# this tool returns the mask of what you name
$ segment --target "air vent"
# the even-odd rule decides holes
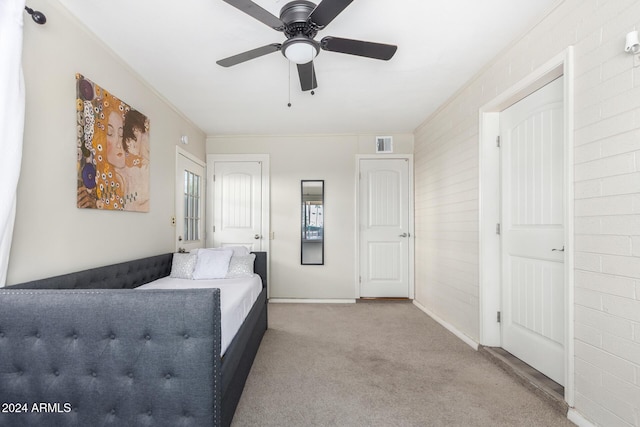
[[[376,139],[376,153],[393,153],[393,138],[390,136],[377,136]]]

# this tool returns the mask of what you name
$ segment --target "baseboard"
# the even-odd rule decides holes
[[[479,347],[478,343],[460,331],[455,327],[441,318],[425,307],[419,303],[414,300],[413,304],[426,314],[468,345],[477,351]]]
[[[567,415],[568,420],[580,427],[596,427],[596,425],[582,416],[580,413],[573,408],[569,408]]]
[[[326,304],[349,304],[357,302],[355,299],[312,299],[298,298],[300,299],[295,298],[291,299],[292,298],[270,298],[269,301],[271,303],[303,303]]]

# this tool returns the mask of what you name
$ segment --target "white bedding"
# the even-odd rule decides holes
[[[262,283],[259,275],[255,274],[251,277],[227,279],[196,280],[172,278],[167,276],[136,288],[137,289],[193,289],[220,288],[221,320],[221,357],[225,353],[228,346],[235,336],[262,290]]]

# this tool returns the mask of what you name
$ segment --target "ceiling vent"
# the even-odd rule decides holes
[[[389,136],[377,136],[376,139],[376,153],[393,153],[393,137]]]

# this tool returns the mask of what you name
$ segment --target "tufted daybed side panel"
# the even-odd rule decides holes
[[[0,413],[0,425],[5,426],[134,426],[207,426],[220,424],[220,294],[218,289],[183,290],[179,292],[160,290],[55,290],[26,290],[13,289],[0,291],[0,402],[28,403],[29,413],[12,414]],[[31,412],[33,403],[52,403],[58,412]]]
[[[41,279],[12,286],[13,289],[130,289],[147,283],[170,274],[173,254],[169,253],[131,261],[100,267],[48,278]]]

